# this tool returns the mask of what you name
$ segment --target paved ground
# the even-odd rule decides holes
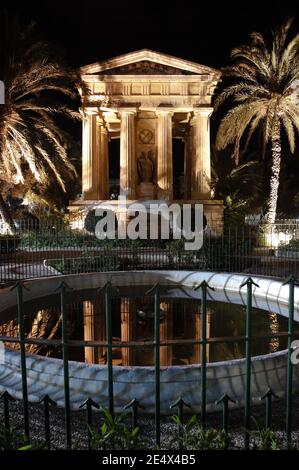
[[[51,434],[52,448],[61,449],[65,448],[64,415],[64,410],[51,408]],[[86,416],[84,411],[72,412],[72,435],[74,448],[87,448]],[[235,410],[230,412],[229,421],[229,429],[232,440],[232,448],[238,450],[242,449],[243,443],[243,410]],[[34,439],[43,439],[44,433],[44,428],[43,407],[40,405],[30,405],[30,415],[31,437]],[[143,448],[150,449],[155,449],[155,432],[154,421],[152,417],[140,417],[140,426],[141,430],[140,439]],[[273,404],[273,427],[281,441],[281,447],[283,447],[284,429],[285,403],[277,399]],[[174,445],[170,445],[172,434],[176,429],[170,418],[163,417],[161,421],[161,449],[175,449]],[[299,448],[299,396],[295,396],[293,406],[293,446]],[[11,422],[22,432],[23,421],[22,420],[22,406],[18,401],[11,405]],[[221,427],[222,419],[222,413],[209,414],[207,419],[208,427],[213,427],[217,428]],[[255,420],[263,427],[265,406],[256,406],[252,410]],[[99,427],[100,423],[100,414],[95,412],[94,419],[94,428]],[[0,406],[0,417],[2,423],[3,421],[3,403]]]

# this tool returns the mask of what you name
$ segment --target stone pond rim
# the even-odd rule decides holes
[[[216,290],[209,292],[209,300],[240,304],[246,304],[246,288],[239,289],[248,276],[240,274],[182,271],[134,271],[132,272],[117,272],[71,275],[26,281],[26,287],[30,290],[24,290],[24,301],[45,297],[59,286],[63,279],[71,289],[80,290],[103,286],[108,280],[114,285],[128,286],[133,284],[146,286],[157,283],[173,287],[185,287],[192,288],[205,280]],[[154,400],[154,367],[126,366],[113,366],[114,379],[115,409],[119,412],[132,398],[137,398],[144,407],[147,413],[153,413],[155,405]],[[200,365],[177,366],[161,367],[161,412],[165,414],[170,412],[169,407],[180,395],[191,406],[193,412],[200,410]],[[36,403],[46,393],[60,405],[64,406],[63,372],[62,360],[27,354],[27,371],[29,400]],[[207,410],[212,411],[220,408],[214,404],[224,393],[228,393],[236,402],[233,406],[242,406],[243,402],[245,377],[244,358],[229,361],[207,364]],[[108,404],[107,391],[107,367],[70,361],[69,366],[71,405],[77,409],[88,396],[104,406]],[[252,358],[252,369],[251,394],[253,403],[260,403],[259,399],[269,387],[281,398],[285,395],[287,351],[281,351]],[[276,313],[288,317],[288,286],[279,281],[258,276],[251,276],[259,288],[253,286],[253,307]],[[5,350],[5,363],[0,365],[0,393],[5,389],[17,398],[21,398],[21,372],[19,351]],[[0,313],[16,304],[16,293],[5,288],[0,293]],[[299,288],[295,286],[294,303],[294,319],[299,322]],[[294,367],[294,391],[299,389],[299,367]],[[199,293],[194,292],[194,298],[198,298]]]

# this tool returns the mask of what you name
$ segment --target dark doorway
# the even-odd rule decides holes
[[[184,141],[181,139],[172,139],[173,147],[173,199],[178,200],[183,199],[184,169]]]
[[[109,184],[110,198],[115,198],[119,194],[120,174],[120,139],[111,139],[108,144],[109,160]]]

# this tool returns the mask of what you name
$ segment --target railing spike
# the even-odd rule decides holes
[[[9,290],[12,291],[18,288],[19,287],[20,287],[28,291],[30,290],[27,286],[26,288],[26,283],[23,281],[21,280],[19,281],[12,286]]]
[[[99,409],[99,405],[93,400],[90,397],[85,400],[83,404],[78,407],[81,409],[86,406],[87,419],[87,423],[88,443],[88,447],[90,451],[92,446],[92,444],[91,446],[92,440],[92,430],[91,432],[92,424],[92,409],[93,407],[97,409]]]
[[[259,288],[260,287],[256,282],[255,283],[251,277],[249,277],[240,285],[240,289],[246,286],[251,285],[251,286],[253,285]]]
[[[138,409],[144,409],[144,408],[139,402],[136,398],[133,398],[128,404],[124,406],[124,410],[126,410],[132,408],[132,430],[136,428],[138,423]]]
[[[217,401],[216,400],[216,405],[223,403],[229,402],[234,403],[236,403],[236,401],[231,398],[227,393],[224,393],[221,398]]]
[[[178,427],[178,431],[180,434],[181,430],[181,425],[183,424],[184,416],[184,406],[191,408],[191,406],[184,401],[181,395],[171,406],[170,404],[170,409],[177,408],[178,410],[178,416],[179,420]],[[179,448],[180,452],[182,449],[182,445],[180,441],[179,443]]]
[[[278,396],[273,392],[271,388],[267,388],[269,389],[260,397],[260,400],[266,400],[266,415],[265,422],[266,428],[270,428],[271,427],[272,419],[272,399],[273,397],[278,398]]]
[[[99,409],[99,405],[94,401],[90,398],[89,398],[85,400],[84,403],[79,406],[80,409],[84,408],[86,406],[88,407],[89,406],[93,407],[97,409]]]
[[[226,434],[228,433],[228,406],[229,402],[234,403],[236,403],[236,401],[231,398],[227,393],[224,393],[216,403],[216,405],[222,404],[223,406],[223,429]]]
[[[215,288],[209,285],[207,281],[205,280],[204,279],[203,281],[192,289],[196,291],[200,289],[200,288],[208,290],[206,289],[209,289],[215,291]]]
[[[52,406],[57,406],[57,403],[53,400],[50,398],[48,394],[46,394],[40,399],[40,403],[46,403],[51,405]]]
[[[59,285],[54,291],[55,292],[59,291],[63,288],[65,288],[65,289],[70,291],[74,290],[73,288],[68,285],[65,281],[62,281]]]
[[[0,399],[4,400],[8,400],[12,402],[16,401],[16,399],[6,390],[0,395]]]
[[[148,290],[147,290],[145,294],[147,295],[151,295],[151,294],[156,292],[161,287],[159,282],[157,282]]]

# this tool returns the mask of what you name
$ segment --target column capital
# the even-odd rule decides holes
[[[213,107],[194,107],[193,110],[194,117],[210,117],[213,111]]]
[[[85,115],[92,116],[94,115],[98,115],[99,113],[98,108],[94,107],[83,107],[82,109],[82,113]]]
[[[135,115],[137,113],[137,109],[134,105],[134,107],[124,106],[125,107],[120,107],[118,108],[118,112],[121,114],[130,114]]]
[[[174,109],[171,107],[166,106],[164,107],[157,107],[155,110],[156,115],[168,115],[172,116],[174,113]]]

